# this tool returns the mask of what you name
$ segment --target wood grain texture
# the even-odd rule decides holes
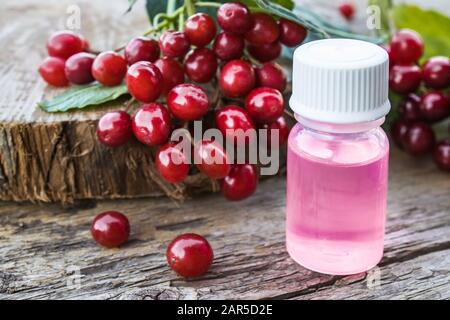
[[[323,275],[309,271],[295,264],[289,257],[284,248],[285,181],[282,177],[263,182],[255,195],[246,201],[237,203],[227,202],[217,194],[187,201],[181,207],[166,199],[152,200],[89,201],[79,208],[63,209],[55,205],[42,206],[6,203],[0,204],[0,299],[46,299],[51,298],[74,299],[201,299],[233,298],[252,299],[398,299],[450,299],[450,178],[437,170],[429,159],[416,160],[394,150],[391,161],[385,255],[379,267],[369,272],[347,277]],[[167,266],[164,255],[166,247],[172,238],[183,232],[195,232],[206,235],[214,249],[215,258],[212,268],[204,277],[189,281],[178,278]],[[120,249],[106,250],[98,247],[92,240],[89,233],[90,222],[96,213],[112,209],[125,212],[131,220],[132,233],[130,242]],[[67,286],[75,279],[81,279],[79,287]],[[79,269],[79,278],[73,274],[73,266]]]

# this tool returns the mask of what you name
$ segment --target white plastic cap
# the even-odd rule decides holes
[[[368,42],[348,39],[327,39],[307,43],[297,48],[294,53],[293,76],[292,95],[290,99],[290,106],[295,113],[302,117],[314,120],[338,124],[347,124],[371,121],[384,117],[390,111],[390,104],[388,98],[388,75],[389,69],[388,56],[385,50],[379,46]]]

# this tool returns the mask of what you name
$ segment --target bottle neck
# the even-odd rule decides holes
[[[346,124],[338,124],[313,120],[302,117],[295,113],[295,117],[298,122],[306,128],[311,129],[315,131],[326,133],[348,134],[355,133],[360,133],[368,131],[381,126],[385,122],[385,117],[380,118],[372,121],[356,123]]]

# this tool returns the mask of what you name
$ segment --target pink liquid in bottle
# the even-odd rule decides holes
[[[383,254],[384,228],[385,224],[389,145],[386,136],[380,127],[359,133],[336,134],[314,131],[297,124],[291,132],[288,145],[287,206],[286,239],[288,252],[295,261],[311,270],[329,274],[352,274],[366,271],[377,265]]]

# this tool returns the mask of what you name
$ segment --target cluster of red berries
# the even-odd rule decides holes
[[[156,167],[162,178],[171,183],[180,183],[187,177],[190,170],[189,159],[169,139],[173,129],[194,120],[201,120],[209,114],[215,114],[215,125],[226,139],[231,131],[241,129],[245,132],[262,128],[268,129],[268,138],[271,130],[279,130],[279,146],[286,143],[289,131],[287,120],[283,117],[284,105],[282,93],[286,87],[286,77],[282,67],[272,61],[280,56],[282,44],[290,47],[298,45],[305,39],[307,31],[303,26],[282,18],[277,20],[269,14],[258,12],[253,13],[242,3],[225,3],[217,10],[217,22],[222,30],[217,34],[216,21],[206,13],[197,13],[188,18],[182,31],[166,30],[157,40],[145,37],[134,38],[126,45],[124,55],[111,51],[103,52],[96,56],[85,52],[87,45],[82,38],[70,32],[61,32],[52,36],[47,45],[50,56],[40,67],[41,75],[48,83],[59,86],[69,83],[85,84],[95,80],[106,86],[119,85],[125,79],[130,95],[143,104],[132,117],[125,111],[108,112],[100,119],[97,129],[98,139],[107,146],[116,147],[124,144],[133,136],[143,144],[158,148],[155,161]],[[194,154],[200,161],[196,168],[209,177],[220,180],[223,194],[229,200],[241,200],[253,194],[257,187],[258,177],[256,166],[249,164],[231,165],[224,148],[213,140],[195,142]],[[226,99],[232,99],[233,104],[218,108],[201,85],[212,82]],[[216,161],[204,159],[212,154]],[[217,161],[218,155],[224,161]],[[186,75],[190,83],[185,83]]]
[[[412,30],[404,29],[395,33],[390,44],[387,48],[390,61],[389,85],[391,90],[403,96],[397,108],[399,118],[391,125],[391,134],[397,145],[412,155],[421,155],[432,152],[434,160],[438,167],[444,170],[450,171],[450,140],[446,139],[436,144],[435,134],[431,125],[450,118],[450,97],[447,92],[450,87],[450,59],[446,57],[432,57],[421,66],[416,63],[424,53],[424,44],[419,34]]]
[[[183,277],[197,277],[202,275],[207,272],[213,261],[213,251],[208,241],[202,236],[192,233],[187,233],[176,237],[169,245],[166,252],[166,258],[169,265],[176,273]],[[124,214],[114,211],[109,211],[97,215],[94,220],[91,227],[91,232],[92,236],[97,243],[108,248],[113,248],[121,246],[128,241],[130,233],[130,224],[128,219]]]

